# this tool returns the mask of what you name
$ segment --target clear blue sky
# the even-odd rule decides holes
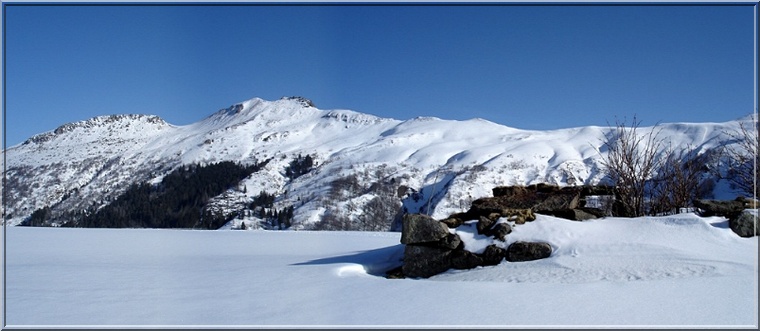
[[[472,6],[304,6],[217,6],[185,5],[81,6],[67,5],[21,6],[4,4],[5,115],[8,147],[59,125],[100,115],[131,113],[155,114],[176,125],[191,124],[229,105],[255,97],[271,100],[297,95],[309,98],[321,109],[347,109],[404,120],[418,116],[434,116],[446,119],[480,118],[522,129],[552,129],[613,123],[616,118],[637,116],[646,125],[662,122],[724,122],[754,112],[754,6],[643,5],[615,6],[532,5]]]

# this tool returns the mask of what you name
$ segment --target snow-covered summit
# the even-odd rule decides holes
[[[170,125],[160,117],[153,115],[129,114],[99,116],[87,120],[64,124],[54,130],[36,135],[26,140],[23,144],[39,144],[50,141],[67,133],[78,132],[89,135],[94,136],[117,132],[133,132],[139,129],[145,129],[137,126],[151,126],[157,129]],[[135,123],[135,127],[129,127]]]
[[[106,205],[132,184],[146,181],[155,182],[180,165],[231,161],[247,164],[271,159],[264,169],[243,180],[237,187],[241,192],[219,196],[217,200],[248,201],[263,191],[276,196],[275,207],[295,206],[295,228],[302,228],[321,219],[327,211],[365,204],[380,193],[369,189],[381,183],[409,188],[416,192],[414,200],[409,196],[399,197],[409,212],[425,211],[438,218],[457,211],[474,199],[490,195],[492,186],[543,183],[563,185],[595,184],[603,179],[598,159],[604,154],[603,139],[613,128],[591,126],[548,131],[522,130],[479,119],[459,121],[428,117],[419,117],[403,121],[343,109],[321,110],[304,97],[285,97],[272,101],[254,98],[224,108],[195,123],[181,126],[172,125],[153,115],[112,115],[64,125],[53,131],[34,136],[25,143],[6,149],[7,171],[6,204],[9,223],[16,225],[36,210],[46,206],[58,210]],[[736,131],[741,120],[722,123],[685,123],[663,124],[658,127],[673,146],[692,146],[702,153],[721,145],[728,140],[727,132]],[[299,179],[286,177],[286,167],[299,155],[310,155],[317,166]],[[358,185],[365,189],[342,196],[328,194],[335,183],[353,175],[359,176]]]

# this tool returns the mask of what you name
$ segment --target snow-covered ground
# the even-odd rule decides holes
[[[516,226],[505,244],[518,240],[548,241],[555,250],[550,258],[533,262],[509,263],[463,271],[451,271],[426,279],[387,279],[381,276],[386,269],[399,265],[403,252],[399,232],[210,231],[137,229],[85,229],[5,227],[5,326],[10,327],[103,327],[160,326],[183,327],[420,327],[517,327],[623,327],[758,328],[758,238],[740,238],[728,228],[725,218],[701,218],[689,213],[676,216],[631,219],[613,218],[576,222],[541,215],[535,222]]]

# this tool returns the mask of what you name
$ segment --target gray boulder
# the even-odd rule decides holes
[[[502,248],[495,245],[488,245],[484,251],[480,256],[482,259],[482,266],[488,266],[497,265],[503,261],[506,253],[506,250]]]
[[[477,221],[476,227],[478,234],[484,234],[488,235],[488,233],[491,228],[496,222],[496,221],[487,217],[483,216],[480,216],[478,223]]]
[[[414,245],[406,245],[404,255],[404,262],[402,268],[403,274],[407,277],[417,278],[418,277],[427,278],[440,273],[446,271],[452,267],[450,255],[453,251],[443,248]]]
[[[461,246],[463,246],[463,242],[461,240],[458,235],[450,233],[445,236],[445,237],[440,239],[438,242],[438,247],[452,250],[457,249]]]
[[[466,250],[462,249],[463,250],[455,250],[451,252],[450,259],[452,268],[462,270],[467,269],[471,269],[479,266],[483,264],[483,259],[475,254]]]
[[[408,214],[403,217],[401,240],[400,240],[402,244],[410,244],[436,242],[450,234],[447,226],[443,223],[423,214]]]
[[[501,241],[505,241],[508,234],[512,232],[512,230],[511,226],[507,223],[498,223],[489,231],[489,235],[493,236],[496,239]]]
[[[518,241],[509,246],[506,251],[506,260],[510,262],[518,262],[529,261],[546,258],[550,256],[552,252],[552,249],[550,244],[542,242],[526,242]]]
[[[729,219],[729,228],[737,234],[742,237],[751,237],[755,236],[760,235],[760,227],[758,227],[758,216],[757,216],[748,210],[743,210],[745,211],[740,212],[738,216]]]

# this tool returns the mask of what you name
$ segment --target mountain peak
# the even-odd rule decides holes
[[[287,97],[282,97],[281,100],[292,100],[297,102],[301,104],[302,106],[306,107],[310,107],[317,108],[311,100],[304,97],[298,96],[285,96]]]
[[[126,126],[128,127],[130,122],[144,122],[151,125],[162,126],[169,125],[163,119],[155,115],[131,114],[117,114],[113,115],[98,116],[86,120],[64,124],[58,127],[54,131],[38,134],[28,139],[22,144],[36,143],[40,143],[51,140],[55,137],[78,129],[89,130],[98,127],[108,127],[115,126],[119,127]]]

